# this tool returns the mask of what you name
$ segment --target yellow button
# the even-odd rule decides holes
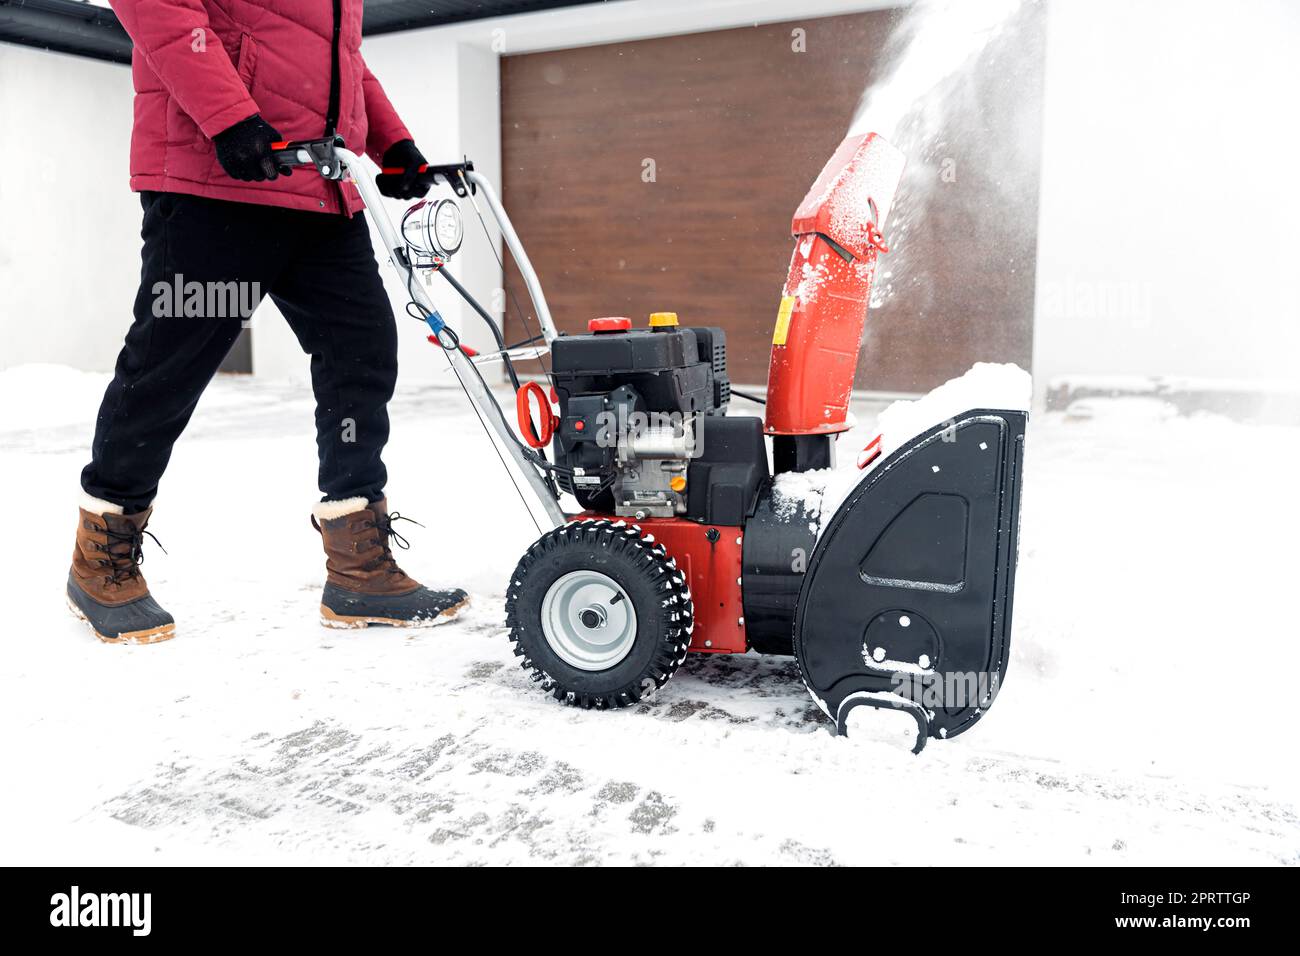
[[[686,478],[680,475],[670,478],[670,486],[673,491],[679,493],[685,489],[687,483]]]
[[[678,315],[674,312],[656,312],[649,315],[649,325],[652,328],[665,327],[674,327],[678,326]]]

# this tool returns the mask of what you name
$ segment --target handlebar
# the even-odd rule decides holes
[[[275,165],[284,167],[313,166],[324,178],[336,180],[344,176],[344,166],[335,151],[345,145],[341,136],[309,140],[272,142],[271,157]],[[458,197],[464,198],[471,192],[476,192],[476,186],[466,174],[474,170],[472,161],[466,160],[461,163],[436,165],[425,163],[418,168],[419,177],[429,185],[435,185],[441,180],[451,187]],[[383,167],[380,172],[387,175],[401,175],[405,170],[399,167]]]
[[[476,187],[472,180],[461,174],[473,171],[473,163],[467,160],[461,163],[436,165],[425,163],[420,165],[417,170],[420,179],[428,185],[435,185],[441,180],[451,187],[458,197],[464,198],[471,192],[476,192]],[[381,173],[387,175],[401,175],[406,171],[400,167],[381,167]],[[466,186],[468,182],[468,193]]]

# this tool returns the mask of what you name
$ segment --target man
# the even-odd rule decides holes
[[[360,54],[362,0],[111,0],[133,42],[134,116],[130,187],[140,193],[143,210],[141,283],[130,328],[98,415],[90,462],[82,472],[83,497],[67,591],[71,607],[107,643],[152,643],[174,637],[175,621],[152,597],[140,569],[142,543],[160,478],[201,394],[241,331],[241,314],[196,316],[155,294],[155,287],[237,282],[243,300],[271,295],[311,359],[321,492],[311,520],[323,537],[327,575],[321,607],[322,622],[334,626],[439,624],[467,604],[464,591],[427,589],[403,573],[391,553],[392,521],[384,494],[386,471],[380,456],[390,431],[386,407],[395,387],[397,348],[395,319],[379,276],[356,187],[275,166],[271,143],[340,133],[351,148],[401,172],[377,177],[382,194],[407,200],[428,192],[417,171],[425,160]]]

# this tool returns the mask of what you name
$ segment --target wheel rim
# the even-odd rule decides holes
[[[635,641],[637,627],[636,614],[624,590],[609,576],[593,570],[579,570],[565,574],[552,583],[542,602],[541,621],[544,636],[549,646],[565,663],[584,671],[600,671],[615,666],[627,656]]]

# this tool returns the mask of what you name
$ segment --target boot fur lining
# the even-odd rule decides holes
[[[325,501],[317,503],[313,508],[313,515],[319,521],[334,520],[367,508],[370,502],[364,497],[355,497],[336,501]]]
[[[98,515],[111,514],[120,515],[124,513],[123,506],[92,496],[82,490],[79,497],[79,507],[87,512]]]

